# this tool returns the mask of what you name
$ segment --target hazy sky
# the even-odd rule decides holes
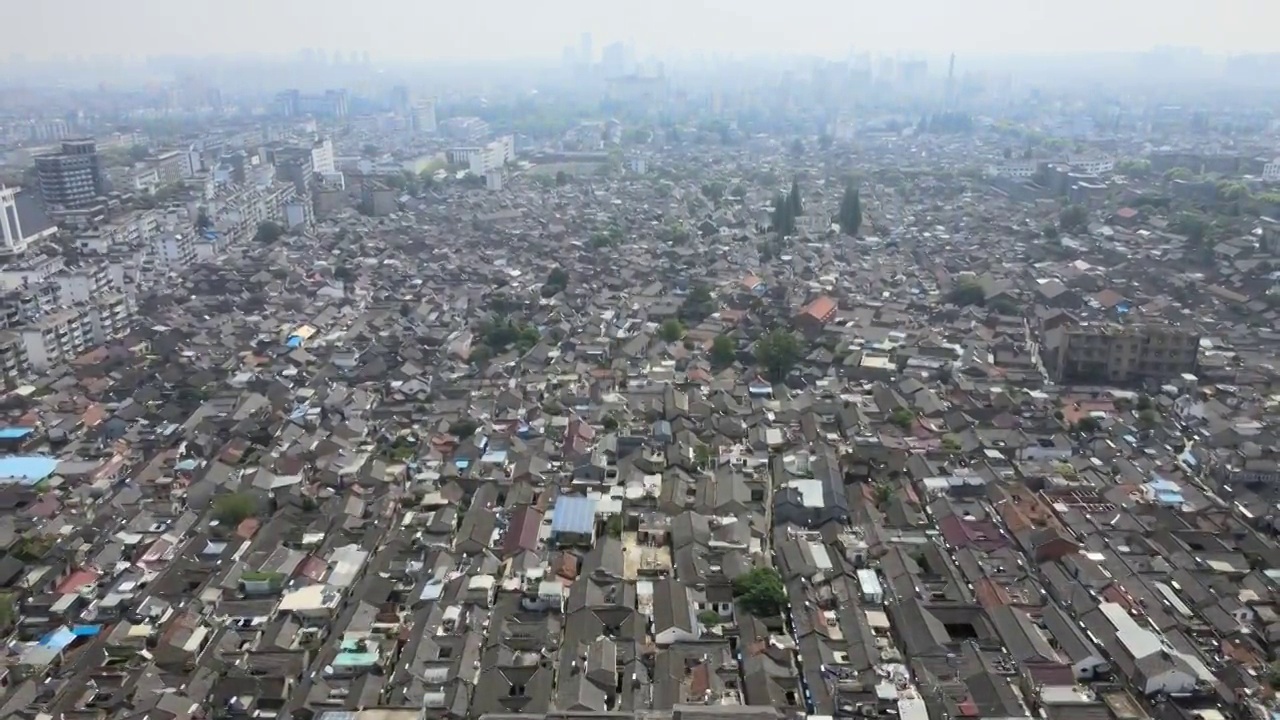
[[[810,0],[394,0],[2,0],[4,23],[12,28],[0,53],[20,53],[31,59],[62,55],[260,53],[293,52],[306,47],[368,51],[376,58],[469,59],[557,56],[583,32],[592,32],[596,50],[614,40],[631,40],[640,54],[703,51],[710,53],[807,53],[843,57],[849,50],[990,53],[1146,50],[1157,45],[1199,46],[1213,53],[1280,51],[1275,29],[1280,18],[1279,0]]]

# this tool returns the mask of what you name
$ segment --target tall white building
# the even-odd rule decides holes
[[[514,161],[515,157],[514,136],[508,135],[489,143],[477,151],[470,154],[469,161],[469,170],[476,175],[485,175],[494,170],[503,168],[507,163]]]
[[[27,243],[22,229],[16,202],[16,189],[0,186],[0,243],[0,254],[12,255],[21,253],[26,249]]]
[[[313,170],[317,175],[331,175],[336,173],[335,156],[331,139],[325,138],[316,140],[312,146],[311,155]]]

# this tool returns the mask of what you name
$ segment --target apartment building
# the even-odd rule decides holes
[[[17,388],[30,373],[30,369],[21,336],[17,332],[3,331],[0,335],[0,380],[7,391]]]
[[[1074,171],[1090,175],[1099,175],[1112,172],[1116,162],[1113,156],[1106,155],[1094,156],[1086,155],[1076,156],[1069,156],[1067,163]]]
[[[1044,347],[1045,366],[1058,382],[1092,382],[1125,383],[1150,379],[1159,380],[1196,372],[1200,335],[1192,330],[1171,325],[1098,323],[1059,327],[1047,332]]]
[[[135,308],[128,297],[121,293],[107,293],[87,302],[56,309],[11,330],[21,343],[19,358],[25,356],[26,367],[35,373],[43,372],[69,361],[93,348],[124,336],[131,328]],[[3,352],[0,348],[0,367],[4,364]]]
[[[37,285],[53,277],[65,269],[65,262],[62,257],[52,256],[35,256],[16,263],[5,265],[0,269],[0,291],[14,290]]]
[[[1262,173],[1262,180],[1269,183],[1280,182],[1280,157],[1270,162],[1265,163]]]

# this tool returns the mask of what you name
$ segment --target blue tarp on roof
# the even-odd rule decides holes
[[[16,482],[23,485],[34,485],[45,479],[54,473],[58,463],[57,459],[41,456],[13,456],[0,458],[0,484]]]
[[[556,533],[565,533],[588,534],[592,533],[595,523],[596,499],[582,496],[562,496],[556,500],[553,513],[552,531]]]
[[[303,338],[295,335],[289,337],[286,342],[287,347],[292,348],[296,348],[300,347],[303,343]]]
[[[28,436],[34,433],[34,428],[26,427],[9,427],[0,429],[0,440],[7,440],[20,439]]]

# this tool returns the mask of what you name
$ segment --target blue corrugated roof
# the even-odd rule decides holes
[[[289,337],[286,343],[287,347],[291,348],[295,348],[300,347],[303,343],[303,338],[295,335]]]
[[[18,439],[29,436],[34,432],[34,428],[26,427],[8,427],[0,429],[0,440]]]
[[[0,483],[8,483],[17,482],[24,485],[33,485],[43,480],[53,474],[59,461],[53,458],[38,456],[12,456],[0,458]]]
[[[567,533],[590,534],[595,524],[596,499],[582,496],[564,496],[557,499],[554,505],[552,531],[558,533],[563,532]]]

